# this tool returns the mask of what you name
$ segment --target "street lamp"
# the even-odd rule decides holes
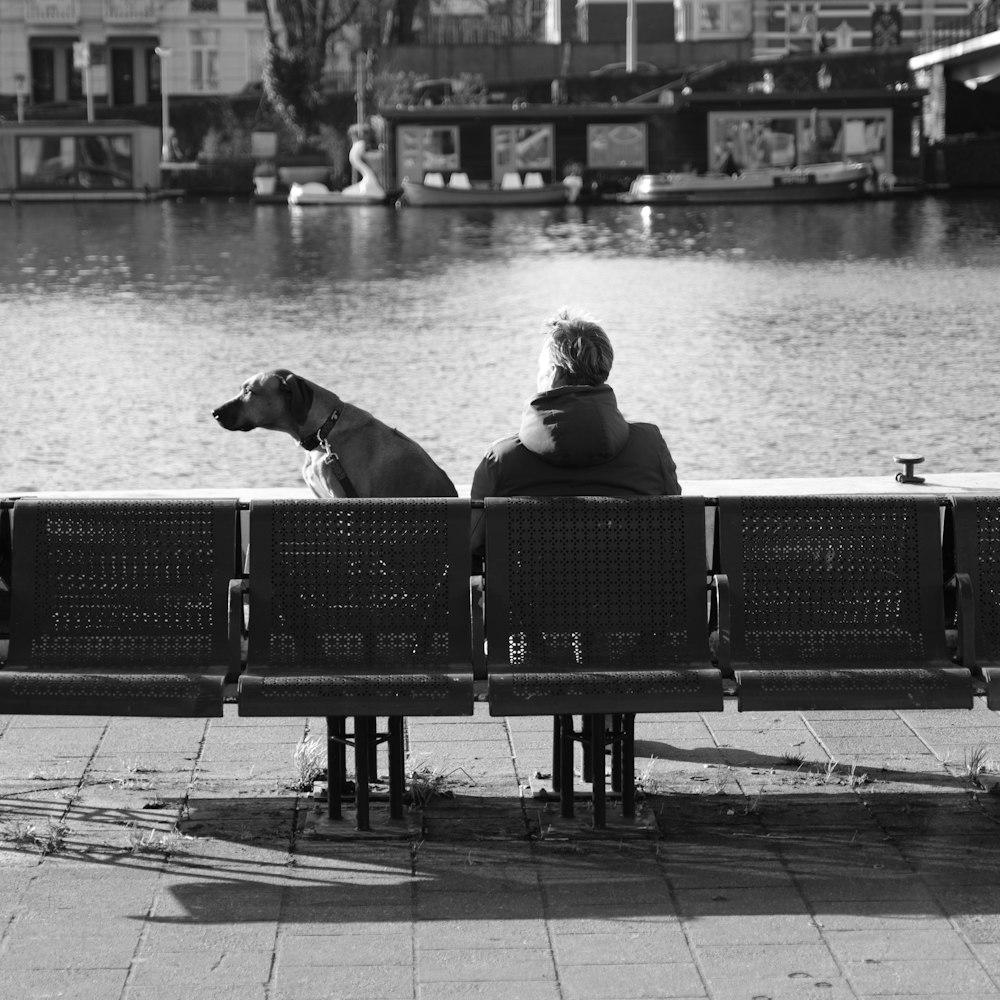
[[[18,73],[15,75],[16,89],[17,113],[17,119],[19,123],[24,123],[25,103],[25,86],[26,78],[24,73]]]
[[[171,56],[171,49],[156,45],[154,52],[160,58],[160,77],[162,130],[161,153],[161,162],[166,162],[171,159],[172,149],[169,120],[169,108],[166,60]]]

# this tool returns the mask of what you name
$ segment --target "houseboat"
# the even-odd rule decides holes
[[[452,105],[383,109],[386,186],[393,188],[431,184],[449,189],[452,177],[481,190],[523,186],[530,176],[535,184],[554,185],[578,177],[579,200],[620,199],[640,176],[676,174],[691,177],[721,173],[780,179],[773,187],[802,187],[796,198],[810,197],[835,177],[850,175],[844,185],[830,187],[826,194],[853,196],[858,192],[856,173],[867,172],[866,192],[919,187],[923,177],[923,93],[912,85],[903,58],[829,54],[804,58],[787,57],[769,66],[753,61],[728,64],[691,74],[630,101],[608,104],[514,104]],[[711,188],[730,196],[734,185],[695,183],[684,183],[711,198]]]
[[[90,200],[142,200],[157,195],[161,186],[160,157],[161,145],[160,130],[142,123],[121,121],[33,121],[0,124],[0,194],[13,201]]]
[[[490,105],[401,108],[381,111],[386,124],[386,186],[403,188],[404,202],[422,203],[554,204],[580,197],[598,198],[627,190],[632,179],[665,157],[664,110],[658,105],[520,105],[514,106]]]

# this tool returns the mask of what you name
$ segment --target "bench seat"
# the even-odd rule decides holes
[[[492,715],[551,715],[553,719],[553,789],[559,793],[563,816],[573,817],[574,747],[584,745],[583,778],[592,782],[595,827],[605,826],[605,757],[610,746],[613,790],[621,790],[623,815],[634,816],[634,716],[643,713],[723,710],[723,677],[711,662],[707,622],[707,571],[704,497],[570,497],[486,499],[485,606],[489,708]],[[573,716],[583,716],[578,731]]]
[[[472,715],[474,704],[469,566],[470,504],[456,498],[254,501],[250,511],[249,597],[250,605],[247,664],[238,686],[238,709],[241,716],[326,716],[327,723],[329,815],[341,819],[341,791],[346,785],[346,747],[352,744],[355,752],[357,827],[370,828],[369,785],[374,778],[377,743],[388,744],[391,818],[402,818],[404,768],[403,717]],[[378,732],[377,717],[388,718],[387,730]],[[346,718],[354,717],[354,733],[347,732]]]
[[[237,500],[76,500],[24,498],[14,504],[12,531],[12,598],[9,654],[0,674],[0,713],[24,714],[117,715],[180,717],[215,717],[223,715],[223,690],[227,677],[235,680],[240,668],[239,621],[229,601],[229,583],[239,563]]]
[[[973,708],[974,686],[969,668],[955,665],[947,646],[944,611],[941,511],[935,496],[732,497],[719,500],[715,555],[720,667],[736,681],[739,711],[776,710]]]

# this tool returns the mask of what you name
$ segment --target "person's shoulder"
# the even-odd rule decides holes
[[[635,433],[642,437],[663,438],[662,432],[659,426],[655,423],[638,421],[629,423],[631,433]]]
[[[496,440],[486,449],[485,458],[489,460],[496,460],[515,450],[520,444],[520,437],[515,435],[500,438]]]

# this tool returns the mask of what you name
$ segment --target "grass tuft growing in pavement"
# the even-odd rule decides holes
[[[43,854],[53,853],[65,847],[65,838],[69,828],[66,824],[49,820],[43,828],[35,824],[16,821],[3,824],[0,828],[0,839],[20,846],[31,846]]]
[[[297,791],[311,791],[314,781],[325,773],[327,766],[325,740],[317,736],[304,738],[296,746],[293,757],[295,776],[292,788]]]

